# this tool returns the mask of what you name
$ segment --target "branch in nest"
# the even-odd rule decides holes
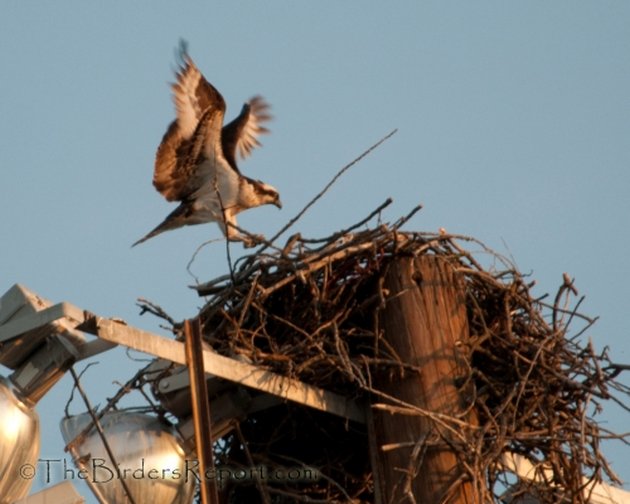
[[[309,201],[305,207],[271,238],[269,242],[273,243],[278,238],[299,220],[308,210],[312,206],[324,195],[345,172],[377,148],[396,133],[398,129],[395,129],[366,150],[360,155],[352,161],[340,169],[336,175],[331,180],[313,199]],[[267,245],[263,245],[257,252],[260,253],[267,248]]]
[[[140,312],[140,316],[141,316],[148,312],[162,319],[167,321],[171,327],[167,328],[176,334],[178,330],[182,324],[175,321],[162,307],[143,298],[138,298],[136,305],[141,308]]]

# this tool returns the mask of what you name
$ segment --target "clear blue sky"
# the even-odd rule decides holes
[[[162,305],[176,320],[194,315],[203,303],[187,286],[193,282],[185,267],[200,242],[220,236],[215,224],[169,232],[131,250],[129,245],[153,227],[172,209],[151,186],[154,151],[174,113],[169,90],[178,38],[186,37],[196,64],[226,97],[229,117],[238,112],[243,101],[256,93],[264,95],[273,106],[272,136],[241,167],[245,173],[275,185],[282,193],[283,211],[268,206],[243,215],[238,223],[253,232],[271,235],[303,206],[342,166],[395,127],[399,133],[348,173],[296,227],[305,236],[321,236],[359,220],[390,195],[395,201],[385,216],[392,221],[421,201],[425,207],[408,227],[429,232],[439,228],[474,236],[508,255],[538,282],[535,293],[554,292],[567,271],[586,298],[582,311],[602,318],[589,334],[598,349],[608,344],[616,361],[630,362],[630,266],[628,262],[630,199],[630,3],[621,1],[491,2],[369,2],[352,0],[344,2],[96,2],[5,2],[0,17],[0,294],[18,281],[53,301],[66,300],[104,316],[118,316],[139,327],[162,333],[155,318],[138,316],[135,299],[142,296]],[[96,358],[100,365],[89,370],[84,383],[94,403],[103,403],[140,365],[117,351]],[[42,424],[42,458],[63,456],[58,426],[71,383],[66,376],[38,406]],[[192,269],[202,281],[227,272],[223,242],[204,248]],[[605,447],[622,479],[630,482],[630,449],[620,446]],[[628,430],[629,416],[612,407],[600,417],[611,429]]]

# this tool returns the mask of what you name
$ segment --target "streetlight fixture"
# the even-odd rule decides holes
[[[32,484],[32,474],[21,473],[22,468],[36,466],[40,448],[39,416],[33,407],[58,380],[79,356],[79,348],[86,343],[82,334],[65,321],[58,320],[38,325],[38,322],[45,322],[47,311],[51,309],[51,303],[37,296],[21,286],[16,285],[0,298],[0,364],[14,371],[6,378],[0,376],[0,504],[9,504],[26,496]]]
[[[197,479],[193,472],[195,465],[187,459],[179,437],[172,427],[153,416],[123,410],[104,413],[99,422],[108,445],[106,448],[100,434],[93,428],[84,436],[80,436],[92,423],[92,416],[87,413],[65,418],[61,422],[62,435],[78,469],[77,477],[85,480],[101,503],[130,502],[137,504],[191,504]],[[110,459],[109,450],[115,460]]]

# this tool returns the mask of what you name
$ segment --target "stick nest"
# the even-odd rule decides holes
[[[585,486],[590,480],[617,479],[600,451],[600,440],[617,436],[602,429],[594,419],[602,400],[627,398],[629,390],[615,379],[624,367],[611,362],[606,352],[597,354],[590,342],[584,343],[583,333],[595,321],[577,313],[580,301],[572,281],[566,274],[553,301],[531,296],[532,284],[507,260],[469,237],[400,231],[406,217],[393,224],[360,231],[354,227],[320,240],[307,240],[296,234],[280,249],[268,245],[236,262],[231,274],[196,287],[200,294],[210,297],[201,314],[205,337],[215,351],[357,400],[374,397],[373,375],[386,369],[404,372],[405,366],[389,348],[379,329],[378,314],[387,299],[381,283],[388,265],[398,257],[431,254],[447,260],[464,279],[470,337],[463,347],[470,370],[462,390],[478,418],[478,426],[470,425],[465,443],[446,440],[455,452],[463,476],[454,486],[471,481],[477,502],[497,502],[509,486],[513,497],[525,492],[535,493],[543,502],[587,502]],[[284,404],[250,415],[216,444],[217,464],[234,468],[257,466],[288,468],[316,468],[322,476],[316,481],[259,481],[249,484],[227,485],[222,492],[227,502],[374,502],[374,487],[365,426],[293,404]],[[537,469],[538,485],[517,483],[502,462],[507,452],[525,456]],[[477,247],[481,261],[463,246]],[[416,460],[414,470],[421,470],[422,460]],[[453,427],[462,424],[460,418],[454,420]]]

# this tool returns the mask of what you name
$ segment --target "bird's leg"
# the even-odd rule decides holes
[[[252,248],[260,244],[264,243],[265,239],[263,235],[252,234],[239,229],[237,225],[235,216],[229,215],[226,211],[226,224],[221,226],[226,238],[230,241],[238,241],[242,242],[245,248]]]
[[[236,221],[236,216],[225,210],[224,215],[225,221],[220,222],[221,228],[227,240],[235,242],[239,241],[243,243],[245,248],[251,248],[255,246],[259,243],[258,237],[253,235],[249,236],[244,234],[239,231]]]
[[[235,216],[228,210],[223,210],[223,218],[218,221],[218,223],[223,233],[227,240],[232,241],[238,241],[239,234],[237,229],[236,220]]]

